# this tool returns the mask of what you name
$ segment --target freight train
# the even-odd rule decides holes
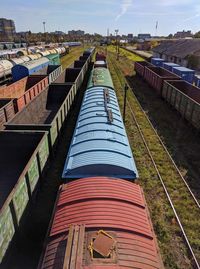
[[[150,63],[145,61],[141,62],[135,62],[135,72],[141,77],[163,98],[175,109],[180,113],[182,117],[186,119],[192,126],[199,130],[200,128],[200,89],[196,86],[188,82],[192,82],[194,77],[194,71],[190,70],[189,71],[182,67],[177,67],[177,65],[173,63],[164,63],[164,59],[156,59]],[[197,85],[199,80],[196,80]],[[175,70],[174,73],[171,71]],[[183,77],[185,78],[183,81]]]
[[[8,107],[6,117],[7,125],[3,127],[7,130],[0,131],[0,169],[1,173],[0,180],[0,254],[0,263],[1,263],[8,248],[19,228],[23,217],[27,210],[37,189],[40,180],[46,167],[47,162],[50,160],[63,125],[65,120],[69,114],[77,94],[80,88],[91,61],[94,52],[94,48],[88,56],[83,60],[76,60],[76,66],[82,65],[82,68],[71,67],[66,69],[58,75],[57,68],[54,70],[56,78],[53,84],[49,85],[48,76],[43,76],[39,75],[26,77],[10,86],[9,91],[12,95],[16,94],[18,102],[19,112],[11,114],[12,106]],[[0,118],[4,111],[7,99],[0,99]],[[14,102],[12,97],[9,102]],[[23,85],[23,89],[17,94]]]
[[[43,252],[37,269],[69,268],[68,269],[82,268],[86,269],[121,268],[159,269],[164,268],[162,262],[143,193],[139,185],[132,182],[139,176],[126,133],[109,70],[104,67],[95,67],[91,73],[83,100],[71,143],[64,167],[62,177],[67,183],[63,184],[59,190]]]
[[[16,58],[4,59],[0,59],[0,81],[4,81],[12,76],[12,69],[17,65],[24,65],[26,66],[30,64],[27,62],[30,62],[34,60],[38,60],[38,64],[37,62],[34,62],[35,67],[36,65],[40,66],[41,64],[40,60],[43,56],[43,60],[45,58],[47,58],[47,60],[51,61],[51,59],[50,55],[58,54],[58,55],[62,56],[69,52],[67,47],[59,47],[61,48],[56,48],[47,50],[47,49],[42,51],[40,50],[35,50],[35,53],[32,52],[31,54],[27,55],[20,56]]]
[[[140,186],[132,181],[138,178],[138,174],[121,115],[111,76],[108,69],[104,67],[95,67],[91,72],[81,107],[74,133],[63,170],[63,180],[67,181],[59,189],[48,233],[39,264],[37,269],[50,268],[66,268],[70,269],[81,268],[87,269],[116,268],[164,269],[143,192]],[[9,245],[20,224],[23,215],[31,198],[34,194],[39,180],[54,149],[64,122],[75,99],[77,92],[80,88],[93,56],[94,48],[88,50],[69,68],[63,71],[53,83],[43,90],[39,94],[11,119],[5,125],[5,131],[0,132],[0,163],[5,164],[3,177],[5,181],[0,189],[0,196],[2,189],[0,216],[0,235],[2,239],[0,247],[0,260],[2,260]],[[17,156],[19,149],[21,157]]]

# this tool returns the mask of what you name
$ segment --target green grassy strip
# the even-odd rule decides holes
[[[66,55],[61,58],[61,64],[64,70],[66,68],[73,63],[74,60],[77,60],[84,50],[84,48],[82,47],[75,47],[77,48],[72,48],[69,53],[69,54]]]
[[[133,122],[130,110],[127,107],[126,125],[130,143],[132,147],[134,155],[140,175],[140,181],[145,191],[145,195],[150,206],[150,209],[155,231],[158,237],[159,243],[166,268],[192,268],[192,267],[187,256],[187,249],[180,236],[180,230],[176,223],[173,212],[169,205],[162,187],[143,142],[136,126]],[[163,158],[165,155],[157,140],[157,138],[153,132],[152,134],[152,129],[136,101],[134,103],[134,96],[130,91],[128,94],[128,99],[131,105],[134,109],[134,112],[142,130],[146,129],[144,134],[150,145],[152,151],[154,148],[154,153],[158,155],[161,166],[167,177],[171,177],[171,172],[173,175],[173,166],[171,171],[171,164],[163,162]],[[123,99],[122,88],[125,82],[124,76],[119,72],[115,58],[116,56],[111,55],[108,57],[110,66],[111,73],[118,97],[121,109],[123,106]]]

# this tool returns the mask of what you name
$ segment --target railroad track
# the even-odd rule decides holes
[[[127,105],[131,115],[132,119],[138,130],[144,144],[161,185],[167,197],[169,203],[173,211],[176,221],[179,226],[188,249],[190,253],[195,267],[199,269],[200,267],[200,205],[173,160],[145,113],[139,103],[133,92],[131,92],[132,98],[128,94]],[[124,88],[124,84],[127,83],[131,89],[132,87],[131,82],[126,80],[119,65],[112,53],[108,55],[111,72],[115,72],[122,89]],[[123,94],[121,89],[120,95]]]

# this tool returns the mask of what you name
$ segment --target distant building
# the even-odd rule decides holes
[[[193,35],[190,30],[188,31],[183,31],[185,30],[181,31],[178,31],[175,35],[174,33],[174,38],[182,38],[193,37]]]
[[[86,33],[84,31],[80,30],[70,30],[72,31],[68,31],[68,35],[75,36],[82,36]]]
[[[151,39],[151,35],[147,33],[143,34],[138,34],[138,39],[144,40]]]
[[[180,65],[198,70],[200,70],[200,40],[198,39],[182,39],[178,40],[168,40],[161,42],[161,44],[154,48],[153,49],[153,57],[160,58],[161,58],[169,62],[173,62]]]
[[[0,41],[13,41],[16,33],[14,21],[13,20],[9,20],[4,18],[0,18]]]
[[[58,35],[65,35],[65,33],[61,31],[56,31],[54,32],[53,33],[53,34]]]
[[[132,42],[134,37],[133,38],[133,34],[128,34],[127,37],[128,42]]]

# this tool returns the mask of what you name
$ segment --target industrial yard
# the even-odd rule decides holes
[[[22,0],[17,3],[3,0],[1,6],[3,11],[0,17],[0,269],[188,269],[200,269],[200,135],[200,32],[197,23],[200,7],[197,0],[175,1],[168,0],[151,2],[126,0],[94,1],[77,2],[48,0],[48,10],[46,1],[26,3]]]

